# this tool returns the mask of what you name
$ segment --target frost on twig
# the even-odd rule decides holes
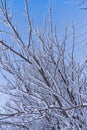
[[[0,29],[0,33],[5,37],[0,39],[0,72],[5,79],[5,83],[0,87],[0,91],[7,95],[8,95],[9,99],[3,107],[3,111],[0,112],[0,124],[1,130],[13,130],[17,129],[24,130],[43,130],[41,129],[50,130],[80,130],[80,129],[85,130],[87,125],[86,123],[87,95],[87,67],[86,62],[82,65],[78,65],[76,59],[74,58],[75,36],[75,29],[73,24],[72,29],[73,27],[72,42],[73,40],[70,58],[66,55],[67,36],[67,28],[65,25],[65,33],[62,43],[59,42],[58,37],[56,24],[54,27],[53,21],[52,10],[51,5],[49,9],[50,19],[49,27],[45,24],[44,28],[35,28],[30,17],[29,2],[28,0],[25,0],[25,12],[27,20],[27,25],[28,33],[26,30],[27,43],[24,39],[21,34],[15,26],[12,20],[9,16],[9,7],[6,0],[0,0],[1,14],[3,17],[0,17],[3,22],[3,25],[9,27],[8,31],[2,28]]]

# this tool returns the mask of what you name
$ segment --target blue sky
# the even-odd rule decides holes
[[[54,21],[53,22],[57,24],[57,30],[59,39],[61,39],[64,33],[64,24],[66,24],[68,28],[68,33],[71,33],[72,27],[71,29],[72,23],[73,20],[75,24],[76,33],[76,37],[79,37],[75,43],[80,45],[76,45],[76,54],[79,60],[84,59],[84,56],[87,55],[86,50],[85,43],[87,39],[86,40],[87,35],[86,28],[87,28],[86,22],[87,20],[87,10],[81,10],[79,6],[78,0],[76,1],[78,2],[73,2],[73,0],[52,0],[53,18]],[[34,26],[38,27],[38,26],[42,27],[44,18],[44,16],[46,16],[48,23],[49,21],[48,11],[47,7],[49,4],[49,0],[31,0],[30,5],[30,16],[32,17]],[[22,32],[23,36],[24,36],[27,27],[26,20],[25,16],[23,14],[25,10],[24,9],[24,0],[15,0],[13,4],[12,11],[13,9],[14,22],[16,22],[20,25],[19,28],[20,32]],[[69,48],[71,48],[70,43],[69,44]],[[85,27],[84,25],[85,23]],[[79,31],[78,29],[79,27]],[[83,32],[84,34],[83,36]],[[84,40],[84,44],[83,42]],[[77,51],[78,50],[80,51]]]
[[[76,41],[76,50],[75,52],[78,59],[78,61],[82,62],[87,54],[86,50],[87,46],[87,42],[86,44],[87,38],[87,31],[86,33],[87,27],[87,23],[86,25],[87,17],[87,11],[85,10],[81,10],[78,6],[78,2],[72,2],[72,0],[53,0],[52,5],[53,11],[53,15],[54,23],[58,24],[57,25],[57,29],[59,38],[60,40],[64,32],[64,28],[63,24],[67,24],[68,29],[68,33],[72,33],[71,32],[72,19],[74,21],[76,30],[76,37],[78,37]],[[33,22],[34,26],[38,27],[38,26],[42,27],[43,23],[44,16],[46,16],[47,20],[48,21],[49,21],[48,12],[47,6],[49,5],[49,0],[31,0],[30,7],[30,14],[33,19]],[[25,37],[27,25],[26,27],[26,19],[24,15],[23,14],[25,10],[24,9],[24,0],[14,0],[12,7],[14,23],[18,23],[17,24],[19,27],[19,31],[22,32],[23,37]],[[68,45],[70,49],[71,48],[71,44],[70,46],[71,41],[69,41]],[[3,82],[1,75],[0,76],[0,83]],[[0,96],[3,98],[0,98],[2,101],[3,103],[3,99],[4,100],[6,99],[2,97],[4,96]],[[0,25],[0,28],[2,28],[2,25]],[[72,3],[67,3],[67,2],[71,2]],[[8,1],[10,0],[6,0]]]
[[[73,1],[71,0],[53,0],[52,2],[53,14],[54,18],[58,21],[63,20],[65,23],[70,24],[72,21],[72,19],[76,21],[77,22],[81,22],[79,23],[83,22],[84,19],[82,18],[86,18],[87,14],[87,11],[82,10],[78,7],[78,3],[77,2],[73,2],[69,3],[66,1]],[[34,23],[39,25],[41,24],[43,20],[43,16],[46,15],[47,15],[48,11],[47,7],[49,4],[49,0],[31,0],[30,5],[30,11],[31,11],[30,13],[33,19],[34,19]],[[19,16],[20,19],[20,14],[24,12],[24,0],[21,0],[21,3],[20,0],[15,0],[13,5],[13,9],[12,7],[14,13],[15,13],[17,17],[16,16],[17,20]]]
[[[75,24],[75,28],[76,27],[82,26],[85,22],[86,24],[87,18],[87,11],[85,10],[81,10],[78,5],[80,3],[76,2],[71,2],[74,0],[52,0],[53,17],[53,22],[57,24],[58,29],[57,29],[59,37],[61,37],[63,34],[64,28],[63,24],[67,24],[67,25],[70,30],[72,23],[73,20]],[[30,5],[30,16],[32,17],[34,26],[38,27],[38,26],[42,27],[44,19],[44,17],[45,15],[48,23],[49,21],[48,11],[47,7],[49,4],[49,0],[31,0]],[[27,27],[26,20],[25,16],[23,15],[25,10],[23,9],[25,8],[24,4],[24,0],[14,0],[12,7],[14,23],[15,23],[20,26],[19,27],[20,32],[22,32],[24,36]],[[6,0],[8,1],[10,0]]]
[[[76,30],[76,37],[78,37],[76,41],[76,50],[75,52],[77,57],[80,62],[84,60],[86,58],[84,58],[87,54],[86,49],[87,45],[86,40],[87,42],[87,35],[86,29],[87,31],[87,23],[86,25],[87,17],[87,10],[81,10],[78,5],[80,3],[76,2],[71,2],[74,0],[52,0],[53,18],[54,21],[53,22],[57,24],[57,30],[59,39],[61,39],[64,33],[64,28],[63,24],[67,24],[68,29],[68,33],[71,33],[72,27],[71,29],[72,24],[72,20],[74,21]],[[30,5],[30,16],[32,17],[34,26],[38,27],[38,26],[42,27],[44,19],[44,16],[46,16],[48,23],[49,21],[49,19],[47,6],[49,6],[49,0],[31,0]],[[26,17],[24,16],[25,6],[24,0],[14,0],[12,5],[13,19],[14,23],[16,23],[18,27],[18,29],[22,34],[25,40],[26,29],[27,27],[26,21]],[[70,49],[71,47],[71,41],[69,41],[68,46]],[[0,28],[2,28],[2,26],[0,23]],[[10,0],[7,0],[8,4]],[[84,34],[83,36],[83,32]]]

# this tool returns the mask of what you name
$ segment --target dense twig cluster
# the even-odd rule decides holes
[[[8,4],[7,6],[6,0],[0,0],[1,13],[2,17],[0,17],[3,24],[6,24],[10,30],[8,32],[4,30],[0,30],[0,33],[4,33],[8,39],[0,39],[0,56],[1,54],[0,63],[0,71],[6,80],[6,84],[1,85],[0,90],[2,93],[9,95],[10,99],[3,108],[4,110],[0,114],[0,129],[5,130],[5,129],[12,130],[42,130],[78,130],[82,129],[85,130],[87,126],[86,121],[87,120],[85,115],[87,107],[87,87],[86,89],[87,83],[86,62],[81,66],[77,64],[74,58],[75,35],[74,26],[73,27],[73,32],[72,41],[73,47],[71,52],[71,56],[67,59],[65,55],[66,51],[67,31],[67,28],[65,28],[65,33],[63,41],[60,45],[57,35],[57,28],[53,24],[52,15],[52,11],[51,6],[49,9],[50,13],[50,29],[45,25],[42,29],[40,28],[36,29],[33,27],[29,12],[29,1],[25,0],[26,10],[25,10],[28,23],[28,30],[27,37],[28,35],[27,43],[25,42],[15,26],[12,22],[12,17],[13,16],[9,17],[10,9]]]

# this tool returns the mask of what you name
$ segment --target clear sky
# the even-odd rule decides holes
[[[68,28],[68,33],[71,33],[72,27],[71,29],[72,23],[73,20],[75,24],[76,34],[76,50],[75,52],[77,57],[79,61],[83,61],[85,56],[87,55],[86,49],[87,45],[86,40],[87,42],[87,31],[86,33],[87,27],[87,10],[82,10],[80,9],[78,1],[80,1],[81,0],[77,0],[77,2],[72,2],[75,0],[52,0],[53,17],[54,23],[58,24],[57,25],[58,36],[60,40],[61,39],[64,33],[64,24],[66,24]],[[49,22],[48,9],[49,4],[49,0],[31,0],[30,5],[30,16],[32,17],[34,26],[38,27],[38,26],[42,27],[44,19],[44,16],[46,16],[48,22]],[[24,15],[24,0],[14,0],[12,8],[13,12],[14,16],[13,14],[14,23],[16,22],[19,26],[20,24],[19,28],[20,32],[22,32],[23,37],[25,38],[24,34],[25,34],[27,26],[26,21],[26,19]],[[71,48],[71,40],[69,39],[68,47]],[[83,34],[84,32],[84,36]]]
[[[76,52],[75,50],[76,56],[77,56],[79,61],[83,61],[85,57],[87,54],[86,50],[87,48],[87,42],[86,44],[87,38],[87,10],[81,10],[78,5],[78,2],[71,2],[74,0],[54,0],[52,1],[53,15],[54,23],[58,24],[57,25],[59,38],[62,37],[62,36],[64,32],[64,28],[63,24],[67,24],[68,28],[68,32],[71,33],[71,29],[72,21],[74,21],[76,30]],[[45,15],[47,19],[47,21],[49,21],[48,12],[47,6],[49,5],[49,0],[31,0],[30,5],[30,14],[33,19],[33,22],[34,26],[40,26],[40,28],[43,24],[43,21]],[[19,31],[22,32],[23,37],[25,38],[26,30],[27,26],[26,25],[26,20],[24,14],[24,0],[14,0],[12,7],[14,23],[17,23],[19,26]],[[70,40],[69,42],[69,48],[71,48],[70,44],[71,42]],[[0,75],[0,82],[2,81],[2,77]],[[2,26],[0,23],[0,28],[2,28]],[[7,0],[8,2],[11,0]],[[1,35],[0,37],[1,39]]]

